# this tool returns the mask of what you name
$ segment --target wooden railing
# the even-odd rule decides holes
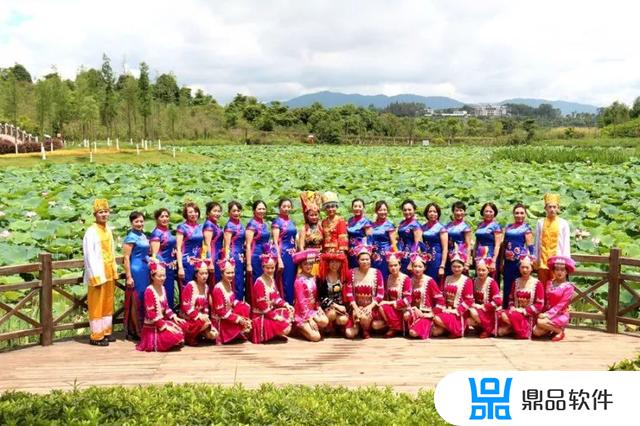
[[[83,269],[83,260],[52,261],[52,254],[42,252],[37,263],[0,267],[0,277],[20,274],[37,275],[37,279],[33,279],[21,283],[0,285],[0,306],[5,312],[0,319],[0,327],[12,317],[23,322],[28,328],[0,333],[0,342],[30,336],[39,336],[41,345],[49,345],[53,343],[56,332],[79,329],[88,327],[88,320],[79,321],[69,320],[70,316],[74,314],[86,317],[86,294],[78,297],[64,287],[75,285],[82,285],[82,275],[71,278],[54,278],[54,270]],[[608,256],[578,255],[572,256],[581,266],[572,277],[585,277],[598,280],[585,290],[577,288],[572,303],[571,318],[603,322],[608,333],[618,333],[620,324],[640,326],[640,318],[626,316],[640,308],[640,291],[633,288],[634,283],[640,283],[640,274],[622,273],[622,267],[640,267],[640,259],[622,258],[620,249],[612,248]],[[55,293],[70,301],[72,306],[54,316],[53,301]],[[8,292],[25,291],[13,304],[9,304],[2,296]],[[606,305],[594,298],[594,292],[607,285]],[[38,319],[22,312],[31,301],[31,306],[38,306]],[[622,290],[628,292],[631,297],[631,302],[622,307],[620,298]],[[122,323],[123,308],[119,307],[114,314],[114,323]],[[584,265],[607,265],[606,270],[585,269]],[[124,291],[123,279],[125,274],[121,274],[117,287]],[[592,307],[593,311],[580,310],[578,306],[582,308],[586,306]],[[118,257],[116,262],[122,265],[122,257]],[[33,301],[38,296],[38,302]]]

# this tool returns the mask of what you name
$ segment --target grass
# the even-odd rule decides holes
[[[10,392],[0,395],[0,424],[8,425],[29,424],[158,424],[166,425],[183,424],[303,424],[307,425],[352,424],[378,425],[383,424],[409,425],[418,424],[432,425],[447,424],[436,412],[432,392],[421,392],[415,396],[395,393],[389,389],[363,388],[352,390],[341,387],[317,386],[291,386],[277,387],[267,384],[256,390],[247,390],[240,386],[229,387],[195,384],[169,385],[128,388],[121,387],[103,388],[93,387],[85,390],[68,392],[56,391],[43,395],[37,395],[21,392]]]
[[[574,163],[578,162],[587,163],[596,163],[612,165],[624,163],[640,156],[640,149],[620,148],[613,149],[609,148],[593,147],[582,148],[557,146],[553,147],[533,146],[521,146],[517,147],[502,148],[495,150],[492,155],[492,160],[496,161],[505,160],[530,163]]]
[[[611,147],[630,148],[636,148],[640,147],[640,138],[623,138],[601,137],[586,137],[588,138],[574,139],[550,138],[534,142],[532,146],[549,147],[578,147],[582,148],[595,147],[600,147],[607,148]]]

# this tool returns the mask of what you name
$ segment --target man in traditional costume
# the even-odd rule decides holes
[[[104,199],[96,199],[93,204],[93,212],[96,222],[88,228],[83,239],[84,273],[84,282],[88,287],[87,301],[91,333],[90,338],[90,344],[98,346],[108,346],[110,342],[116,341],[112,334],[112,318],[114,310],[114,300],[115,282],[118,276],[115,258],[115,247],[112,233],[107,224],[110,213],[108,201]]]
[[[560,203],[560,195],[556,194],[546,193],[544,198],[546,217],[538,220],[536,227],[534,256],[536,260],[535,263],[538,269],[538,280],[544,284],[552,278],[552,272],[548,268],[547,263],[550,258],[554,256],[561,256],[570,257],[570,230],[569,223],[565,220],[559,217]]]

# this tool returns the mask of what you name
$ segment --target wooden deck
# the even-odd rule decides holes
[[[624,358],[635,356],[640,352],[640,338],[626,335],[607,334],[603,332],[571,329],[563,342],[519,341],[508,339],[479,339],[472,337],[457,340],[441,339],[418,341],[401,338],[387,339],[375,337],[365,341],[330,338],[318,343],[310,343],[293,338],[288,341],[263,345],[247,343],[218,346],[187,347],[171,353],[139,353],[131,342],[120,340],[106,348],[92,347],[84,340],[58,342],[48,347],[36,346],[0,354],[0,392],[13,389],[40,393],[55,389],[71,389],[76,385],[81,388],[96,385],[101,386],[196,382],[230,385],[238,382],[251,389],[267,382],[278,384],[326,384],[352,387],[365,385],[392,386],[396,391],[416,392],[421,388],[434,388],[439,380],[450,371],[461,370],[606,370],[608,366]]]

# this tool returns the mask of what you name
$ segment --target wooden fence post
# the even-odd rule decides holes
[[[609,271],[608,302],[606,316],[606,327],[608,333],[618,333],[618,323],[617,318],[619,307],[620,279],[620,268],[621,270],[620,260],[621,250],[615,247],[610,250],[609,265]]]
[[[41,253],[39,256],[41,267],[39,278],[41,282],[40,295],[40,323],[42,328],[42,332],[40,340],[40,344],[43,346],[51,345],[53,341],[53,305],[52,307],[53,290],[52,283],[53,279],[52,274],[52,257],[50,253]]]

